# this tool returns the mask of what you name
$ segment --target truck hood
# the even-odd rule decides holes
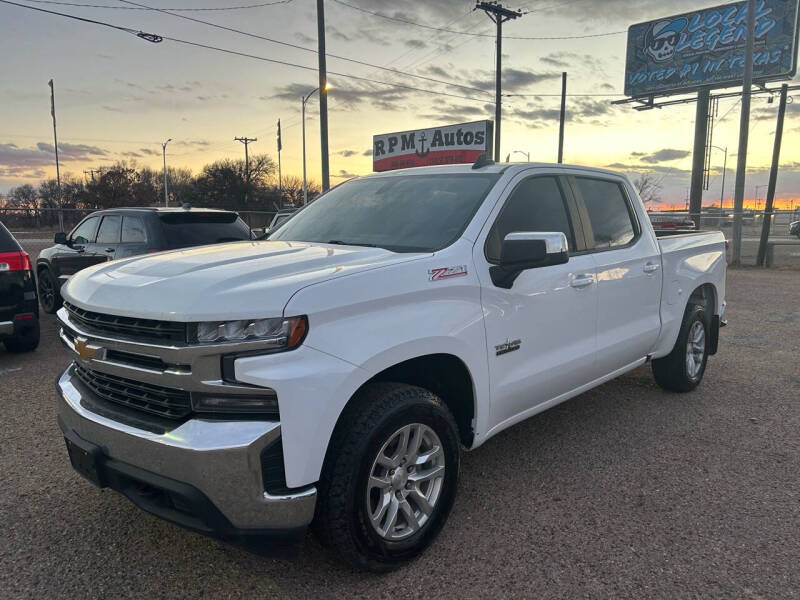
[[[61,291],[67,301],[87,310],[104,313],[161,320],[192,321],[280,317],[288,301],[297,290],[312,284],[357,272],[384,267],[420,258],[423,254],[398,254],[385,249],[296,242],[261,241],[220,244],[142,256],[100,264],[83,270],[72,277]]]

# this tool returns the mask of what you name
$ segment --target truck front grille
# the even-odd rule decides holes
[[[187,323],[155,320],[104,314],[85,310],[66,302],[64,306],[69,314],[70,319],[88,331],[105,334],[117,335],[136,340],[161,342],[168,341],[186,343],[187,339]]]
[[[75,373],[82,383],[92,391],[99,398],[145,412],[172,419],[184,419],[192,412],[189,392],[181,390],[143,383],[128,379],[94,371],[75,363]]]

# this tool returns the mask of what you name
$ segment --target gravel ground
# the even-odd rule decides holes
[[[524,597],[547,598],[800,598],[800,403],[800,271],[742,269],[728,273],[729,326],[722,331],[720,353],[711,360],[702,387],[685,397],[657,389],[646,366],[508,430],[464,458],[458,497],[447,527],[425,555],[401,571],[380,577],[349,571],[309,536],[301,560],[291,563],[267,560],[189,532],[145,514],[115,492],[97,490],[72,471],[55,419],[53,381],[69,359],[56,340],[55,319],[45,315],[41,348],[29,355],[0,354],[0,397],[5,414],[0,424],[0,598],[253,598]]]

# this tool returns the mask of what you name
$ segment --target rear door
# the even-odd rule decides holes
[[[22,312],[17,308],[22,306],[24,295],[25,272],[21,269],[23,262],[20,247],[17,242],[0,222],[0,322],[7,322],[12,320],[17,312]]]
[[[101,218],[100,216],[90,216],[79,224],[70,234],[68,245],[58,245],[51,259],[51,264],[55,273],[62,281],[80,270],[105,259],[96,255],[92,246],[96,238],[97,231]]]
[[[658,245],[650,230],[642,227],[640,220],[648,217],[637,214],[633,193],[622,178],[595,176],[570,176],[570,182],[580,210],[588,252],[595,259],[598,294],[597,333],[597,376],[602,377],[646,357],[656,343],[660,331],[661,269],[661,257]]]
[[[105,257],[104,260],[113,260],[116,256],[117,250],[120,244],[122,223],[122,215],[116,214],[104,215],[98,230],[95,243],[89,246],[97,257]]]
[[[114,259],[118,259],[143,254],[148,251],[148,237],[144,221],[141,216],[125,214],[122,221],[121,241],[118,247]]]

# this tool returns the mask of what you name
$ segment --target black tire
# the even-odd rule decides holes
[[[4,339],[3,342],[8,352],[17,353],[34,351],[38,346],[40,339],[40,328],[38,319],[33,319],[21,326],[21,331],[13,336]]]
[[[320,540],[355,568],[376,572],[387,572],[395,569],[419,555],[436,537],[444,525],[452,507],[456,492],[459,464],[459,441],[455,419],[440,398],[425,389],[398,383],[375,383],[365,386],[349,404],[336,427],[329,447],[318,488],[319,493],[314,528]],[[369,520],[367,483],[373,468],[373,462],[384,445],[400,428],[410,424],[422,424],[433,430],[438,437],[443,451],[445,471],[438,498],[430,515],[420,529],[401,541],[389,541],[380,536]]]
[[[43,268],[38,273],[38,288],[40,304],[45,312],[51,314],[55,314],[62,305],[63,300],[59,292],[57,283],[51,272],[48,268]]]
[[[666,390],[682,393],[694,390],[701,382],[705,371],[709,354],[710,338],[710,322],[702,305],[690,304],[686,309],[680,331],[674,347],[669,355],[652,361],[652,369],[656,383]],[[690,333],[695,327],[695,323],[700,323],[703,328],[704,338],[702,359],[699,363],[699,369],[694,374],[690,373],[687,363],[688,346]]]

